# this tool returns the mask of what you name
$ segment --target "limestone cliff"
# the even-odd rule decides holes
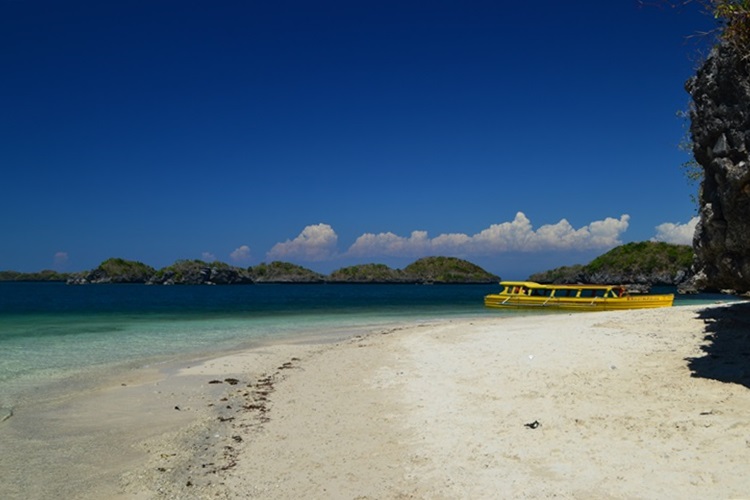
[[[733,46],[723,42],[715,48],[694,77],[685,84],[693,100],[690,116],[694,156],[705,172],[700,194],[700,220],[694,238],[696,287],[706,289],[732,289],[742,293],[750,290],[750,161],[747,154],[750,149],[750,59],[741,57]]]

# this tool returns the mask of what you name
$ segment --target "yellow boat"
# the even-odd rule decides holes
[[[484,301],[485,307],[496,308],[538,308],[563,309],[587,311],[635,309],[669,307],[673,306],[674,294],[668,294],[653,295],[647,294],[630,294],[623,285],[582,285],[576,284],[554,285],[547,285],[524,281],[504,281],[499,283],[502,288],[499,293],[486,295]]]

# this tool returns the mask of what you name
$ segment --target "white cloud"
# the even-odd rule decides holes
[[[267,257],[271,260],[277,259],[281,260],[291,258],[297,258],[309,261],[322,261],[330,259],[337,254],[337,249],[338,237],[329,224],[320,224],[307,226],[296,238],[282,243],[278,243],[267,253]]]
[[[440,254],[472,256],[493,254],[511,251],[527,252],[563,250],[585,250],[610,248],[621,244],[620,236],[629,226],[629,215],[623,215],[618,219],[610,218],[600,221],[595,221],[586,226],[576,229],[564,218],[555,224],[544,225],[535,230],[530,221],[522,212],[518,212],[513,221],[495,224],[472,236],[460,233],[442,234],[432,239],[423,231],[415,231],[408,237],[401,237],[390,232],[376,234],[368,233],[360,236],[348,250],[347,255],[360,257],[374,256],[408,257]]]
[[[664,223],[656,226],[656,235],[651,240],[676,244],[691,245],[699,217],[694,217],[688,222],[684,224],[674,223]]]
[[[210,262],[216,261],[216,257],[215,254],[206,251],[201,254],[201,258],[203,261]],[[239,250],[238,248],[235,252]]]
[[[236,249],[230,254],[230,258],[235,262],[242,262],[250,260],[251,256],[250,249],[247,245],[242,245]]]
[[[67,252],[60,251],[55,253],[53,259],[55,268],[59,268],[64,267],[69,262],[69,256]]]
[[[367,233],[359,237],[346,253],[351,256],[366,256],[377,255],[400,256],[409,256],[422,255],[430,252],[432,244],[428,237],[427,233],[423,231],[413,231],[410,237],[402,237],[390,232],[377,234]]]

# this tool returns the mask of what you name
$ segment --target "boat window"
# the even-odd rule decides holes
[[[574,289],[558,289],[556,290],[555,291],[555,297],[576,297],[577,293],[578,290]]]
[[[552,294],[550,289],[541,289],[535,288],[537,289],[531,289],[531,296],[548,297]]]
[[[580,296],[582,298],[594,298],[596,297],[601,298],[605,297],[607,290],[603,289],[582,289]]]

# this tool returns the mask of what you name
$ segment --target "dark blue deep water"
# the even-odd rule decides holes
[[[23,283],[1,282],[0,287],[0,315],[17,314],[140,314],[194,315],[240,315],[244,316],[323,313],[355,313],[382,309],[393,312],[414,310],[438,312],[446,308],[450,309],[450,314],[481,311],[483,295],[497,290],[497,285],[445,285],[439,286],[401,285],[296,285],[182,286],[106,285],[71,286],[59,283]]]

